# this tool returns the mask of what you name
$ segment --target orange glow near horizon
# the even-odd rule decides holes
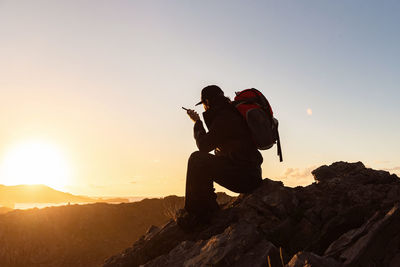
[[[61,151],[57,146],[47,142],[41,141],[34,141],[32,142],[24,142],[11,147],[4,156],[0,166],[0,183],[7,185],[30,184],[43,184],[62,191],[68,183],[71,176],[71,169]]]

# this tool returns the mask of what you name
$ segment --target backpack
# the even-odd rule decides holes
[[[266,150],[270,148],[275,144],[277,144],[277,152],[281,163],[283,160],[278,129],[278,120],[274,118],[272,109],[268,101],[262,93],[254,88],[250,88],[236,93],[233,104],[246,121],[251,133],[254,142],[259,150]]]

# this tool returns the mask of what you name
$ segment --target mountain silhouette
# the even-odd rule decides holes
[[[44,185],[20,185],[10,186],[0,185],[0,205],[7,207],[13,207],[13,203],[68,203],[66,202],[76,203],[95,202],[95,200],[88,197],[81,196],[77,196],[72,194],[63,192],[56,190]]]
[[[84,196],[79,196],[59,191],[44,185],[22,185],[10,186],[0,185],[0,206],[12,208],[14,207],[15,203],[79,203],[108,202],[129,202],[128,199],[121,198],[113,199],[100,199],[92,198]]]

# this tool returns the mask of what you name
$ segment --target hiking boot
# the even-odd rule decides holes
[[[214,213],[215,212],[208,212],[203,214],[199,214],[189,213],[184,209],[182,209],[177,212],[176,217],[176,221],[177,225],[181,227],[183,230],[188,231],[192,231],[196,229],[197,227],[202,226],[209,224]]]
[[[188,231],[195,229],[200,223],[198,217],[194,214],[188,213],[186,210],[182,209],[183,210],[179,210],[177,214],[176,221],[177,225],[180,226],[183,230]]]

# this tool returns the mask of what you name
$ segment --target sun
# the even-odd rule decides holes
[[[0,183],[7,185],[30,184],[43,184],[57,189],[62,190],[70,178],[71,172],[69,167],[60,149],[56,146],[50,143],[44,142],[25,142],[12,147],[5,155],[0,165]]]

